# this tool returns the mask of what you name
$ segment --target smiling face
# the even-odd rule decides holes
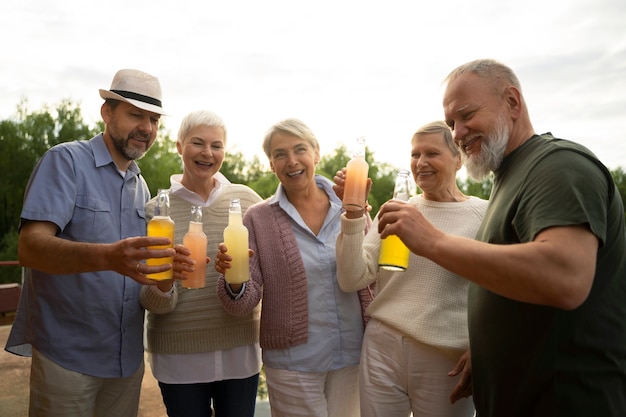
[[[156,139],[160,117],[159,114],[140,109],[128,103],[120,101],[116,103],[105,102],[101,108],[101,114],[106,126],[104,134],[104,139],[115,163],[122,170],[127,169],[130,161],[139,159],[144,156]]]
[[[499,167],[507,151],[507,146],[509,142],[510,120],[504,98],[504,93],[498,94],[497,86],[492,85],[486,80],[474,74],[464,74],[453,80],[448,84],[444,97],[444,111],[447,124],[451,127],[455,142],[461,150],[468,174],[475,179],[480,180]]]
[[[269,146],[269,161],[272,170],[276,175],[288,194],[307,190],[310,187],[317,187],[314,180],[315,170],[316,165],[319,161],[319,153],[310,142],[300,137],[281,131],[277,131],[271,136],[271,140]]]
[[[177,149],[183,160],[183,177],[181,182],[188,188],[194,191],[198,192],[195,184],[199,185],[203,184],[212,186],[212,181],[213,177],[220,169],[224,160],[225,154],[225,136],[224,129],[216,126],[198,125],[190,130],[181,141],[177,141]]]
[[[411,170],[416,183],[423,192],[426,199],[438,201],[446,201],[447,197],[457,190],[456,183],[456,174],[461,166],[461,158],[459,153],[455,155],[453,151],[447,144],[442,133],[429,133],[427,134],[416,134],[412,140],[411,163]]]

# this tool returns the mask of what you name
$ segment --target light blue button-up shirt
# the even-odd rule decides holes
[[[340,228],[341,202],[332,189],[332,183],[324,177],[316,175],[316,184],[330,196],[330,208],[323,225],[317,237],[307,226],[295,208],[288,200],[280,184],[272,200],[279,202],[280,206],[289,216],[306,272],[309,325],[307,343],[284,349],[264,349],[263,354],[263,362],[272,368],[311,372],[329,371],[359,364],[363,332],[363,327],[360,302],[357,293],[345,293],[338,286],[336,275],[335,247]]]
[[[107,271],[62,275],[52,275],[40,271],[27,269],[19,309],[7,343],[7,351],[28,356],[33,346],[44,355],[66,369],[98,377],[126,377],[135,372],[143,359],[143,323],[144,311],[139,302],[140,284],[129,278],[112,271]],[[144,205],[150,199],[149,191],[134,161],[124,175],[117,170],[101,134],[89,140],[64,143],[51,148],[43,157],[33,172],[25,196],[21,219],[54,222],[59,228],[58,237],[74,241],[98,243],[111,243],[127,237],[144,236],[146,232]]]

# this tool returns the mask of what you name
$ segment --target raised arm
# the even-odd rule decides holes
[[[388,202],[380,209],[378,229],[382,238],[392,234],[398,235],[412,252],[432,260],[443,267],[504,297],[523,302],[545,305],[569,310],[580,306],[589,294],[594,277],[599,240],[584,226],[551,227],[538,233],[532,242],[506,245],[489,244],[471,239],[449,235],[437,229],[413,206],[399,202]]]

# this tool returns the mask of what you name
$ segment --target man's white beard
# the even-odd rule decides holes
[[[481,181],[488,177],[491,172],[496,170],[502,162],[505,150],[509,140],[509,129],[503,119],[499,119],[492,133],[484,136],[481,142],[481,146],[479,151],[468,155],[462,150],[462,158],[467,172],[470,177],[476,181]]]

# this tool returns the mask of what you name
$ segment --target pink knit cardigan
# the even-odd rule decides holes
[[[260,256],[252,256],[250,263],[250,279],[242,296],[235,300],[230,296],[225,287],[224,275],[220,275],[217,285],[218,296],[227,312],[237,316],[249,314],[262,299],[260,327],[260,346],[265,349],[282,349],[306,343],[308,336],[308,312],[306,275],[304,267],[288,215],[281,209],[277,202],[271,204],[267,200],[249,207],[244,217],[244,223],[250,232],[250,246],[256,254],[264,254]],[[367,322],[366,309],[373,297],[372,291],[368,288],[358,291],[365,325]]]

